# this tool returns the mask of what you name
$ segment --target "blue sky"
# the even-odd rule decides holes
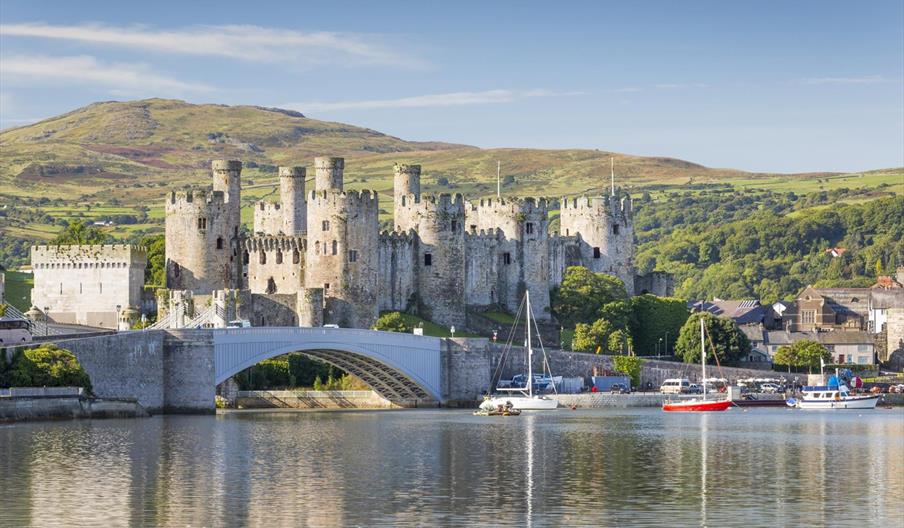
[[[0,5],[0,127],[17,126],[97,101],[164,97],[199,102],[276,106],[295,109],[311,117],[365,126],[410,140],[440,140],[489,147],[593,148],[643,155],[672,156],[712,166],[776,172],[849,171],[904,166],[904,5],[903,1],[593,2],[165,2],[56,2],[1,0]]]

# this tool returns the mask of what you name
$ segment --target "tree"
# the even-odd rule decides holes
[[[401,313],[397,312],[388,312],[383,314],[378,318],[373,327],[374,330],[378,330],[402,333],[411,333],[412,330],[410,326],[404,319]]]
[[[591,352],[608,352],[609,337],[613,330],[611,323],[605,319],[599,319],[591,324],[578,323],[576,327],[573,342],[574,349],[578,351]]]
[[[877,277],[882,276],[883,272],[882,260],[883,259],[879,258],[876,260],[875,267],[875,272]]]
[[[633,348],[633,341],[629,333],[625,329],[620,329],[612,332],[608,337],[607,343],[608,345],[608,350],[612,353],[625,354],[629,354]]]
[[[777,350],[773,360],[774,363],[784,365],[800,367],[807,367],[811,369],[820,365],[820,360],[826,363],[832,362],[832,355],[821,343],[805,339],[794,342],[790,346],[784,345]]]
[[[712,360],[713,345],[721,362],[737,360],[749,354],[751,349],[750,343],[747,337],[741,332],[730,318],[716,316],[707,312],[698,312],[691,315],[681,329],[675,345],[676,354],[683,358],[685,362],[692,363],[700,361],[700,318],[704,320],[707,337],[706,344],[708,362]]]
[[[38,347],[29,349],[19,352],[14,356],[8,372],[8,383],[14,387],[34,386],[41,387],[54,387],[69,386],[82,387],[90,392],[92,388],[89,376],[82,367],[74,354],[53,344],[45,344]]]
[[[147,249],[147,266],[145,272],[145,286],[165,287],[165,237],[162,233],[157,235],[152,235],[142,238],[140,243]]]
[[[638,355],[654,355],[659,340],[663,338],[663,344],[668,343],[666,354],[673,348],[680,330],[687,320],[689,315],[686,302],[681,299],[666,297],[659,297],[649,294],[630,298],[630,315],[628,326]]]
[[[642,369],[642,360],[635,356],[615,356],[613,359],[613,369],[617,372],[625,375],[630,376],[632,385],[634,388],[640,386],[640,380]]]
[[[592,323],[605,315],[603,308],[614,301],[626,301],[628,297],[623,282],[614,276],[602,273],[595,273],[581,266],[573,266],[566,269],[561,285],[552,292],[552,308],[555,315],[563,325],[570,327],[579,323]]]
[[[68,226],[53,240],[52,244],[63,245],[102,244],[106,243],[111,237],[110,237],[97,228],[90,227],[80,220],[74,220],[69,222]]]

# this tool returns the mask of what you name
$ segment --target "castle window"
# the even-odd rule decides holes
[[[593,250],[593,258],[596,259],[600,259],[601,257],[601,252],[599,247],[594,247]]]
[[[330,223],[328,220],[324,220],[323,222],[322,220],[322,231],[329,231],[330,227]]]
[[[205,218],[198,218],[198,229],[201,230],[205,230],[207,227],[207,219]]]
[[[216,249],[220,250],[223,249],[223,241],[222,237],[218,237],[216,241]]]
[[[299,264],[300,262],[300,255],[299,251],[296,249],[294,250],[293,251],[293,264]]]
[[[401,198],[401,205],[404,206],[406,205],[406,198],[407,197],[403,196]]]
[[[267,294],[275,294],[277,291],[277,289],[275,281],[273,277],[269,277],[268,279],[266,291]]]
[[[503,254],[503,264],[506,265],[510,265],[511,263],[511,254],[507,252]]]
[[[103,294],[103,288],[102,283],[99,283],[99,293]]]
[[[174,263],[173,267],[173,271],[174,277],[179,277],[181,272],[181,268],[179,264],[178,263]]]
[[[432,254],[428,253],[424,253],[424,265],[427,266],[432,266]]]
[[[477,225],[472,224],[470,227],[471,231],[474,232],[477,230]]]
[[[249,254],[247,251],[243,251],[243,264],[248,264],[250,259]]]
[[[278,251],[276,254],[276,264],[282,264],[283,260],[283,255],[281,251]]]
[[[612,232],[614,235],[618,235],[620,227],[619,224],[613,224],[612,228]]]
[[[357,260],[358,255],[357,250],[349,250],[348,255],[348,261],[351,262],[356,262]]]
[[[315,243],[314,252],[315,255],[319,255],[320,253],[320,241],[316,241]]]
[[[458,225],[456,220],[452,220],[451,223],[451,229],[453,233],[457,232],[458,228]]]
[[[325,292],[329,290],[330,286],[330,284],[329,283],[325,283],[323,288]]]
[[[337,255],[338,251],[338,244],[336,240],[333,240],[332,243],[332,255]]]
[[[525,224],[525,229],[527,234],[533,234],[534,230],[534,226],[533,223],[529,222]]]
[[[259,263],[262,264],[266,264],[267,259],[266,258],[266,253],[262,250],[259,255]]]
[[[81,282],[79,285],[79,293],[82,294],[83,292],[83,286]]]
[[[63,285],[64,284],[60,283],[60,294],[64,293],[63,292]]]

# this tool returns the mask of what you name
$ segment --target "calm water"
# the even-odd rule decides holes
[[[904,410],[878,410],[861,414],[763,409],[710,414],[672,414],[646,410],[561,411],[510,418],[479,418],[465,411],[317,412],[234,412],[206,417],[158,417],[140,420],[81,421],[0,426],[0,526],[111,525],[215,526],[431,525],[468,524],[525,526],[590,524],[652,526],[904,526]]]

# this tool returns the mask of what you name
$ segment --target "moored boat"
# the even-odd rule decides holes
[[[802,409],[874,409],[880,398],[880,394],[852,394],[847,385],[836,369],[836,374],[830,377],[827,384],[822,386],[809,386],[803,387],[800,398],[789,398],[785,403],[790,407]]]
[[[700,399],[695,398],[689,400],[664,402],[662,406],[662,411],[673,412],[677,411],[696,412],[725,411],[733,402],[723,395],[721,399],[707,400],[706,356],[705,337],[705,329],[703,317],[700,318],[701,356],[703,393]]]

